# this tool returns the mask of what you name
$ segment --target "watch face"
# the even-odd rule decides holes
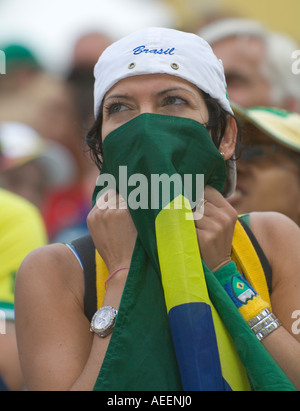
[[[103,307],[95,316],[93,323],[94,328],[98,330],[102,330],[107,328],[111,326],[114,320],[115,316],[114,311],[109,307]]]

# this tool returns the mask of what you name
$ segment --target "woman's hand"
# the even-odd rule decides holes
[[[136,240],[137,232],[133,222],[125,200],[117,193],[113,190],[109,190],[98,199],[96,204],[87,217],[87,223],[96,248],[106,264],[109,272],[121,267],[129,267],[131,262],[132,255]]]
[[[231,254],[233,235],[235,226],[237,219],[237,213],[234,208],[230,205],[218,191],[210,186],[207,186],[204,191],[205,202],[203,206],[204,208],[203,217],[196,219],[200,215],[195,214],[195,223],[198,242],[202,259],[211,271],[214,272],[227,264],[231,261]]]

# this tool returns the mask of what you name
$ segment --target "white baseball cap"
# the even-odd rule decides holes
[[[224,109],[232,113],[226,90],[226,81],[222,62],[216,57],[208,43],[197,35],[172,29],[151,27],[134,32],[110,45],[101,55],[94,69],[95,82],[94,93],[94,113],[96,118],[105,95],[114,85],[122,79],[133,76],[148,74],[167,74],[177,76],[190,82],[212,97],[217,99]]]

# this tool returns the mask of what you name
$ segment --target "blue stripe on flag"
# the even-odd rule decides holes
[[[221,368],[217,343],[213,322],[211,309],[208,304],[201,302],[187,303],[173,307],[169,312],[169,320],[175,349],[183,387],[184,391],[227,391],[231,390],[228,384],[223,378]]]

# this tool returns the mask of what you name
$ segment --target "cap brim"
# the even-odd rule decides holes
[[[300,152],[300,117],[298,114],[288,111],[275,108],[261,107],[257,107],[246,109],[232,102],[231,101],[231,106],[234,112],[235,116],[243,121],[245,125],[248,123],[253,125],[266,136],[275,142],[288,148],[294,151]]]

